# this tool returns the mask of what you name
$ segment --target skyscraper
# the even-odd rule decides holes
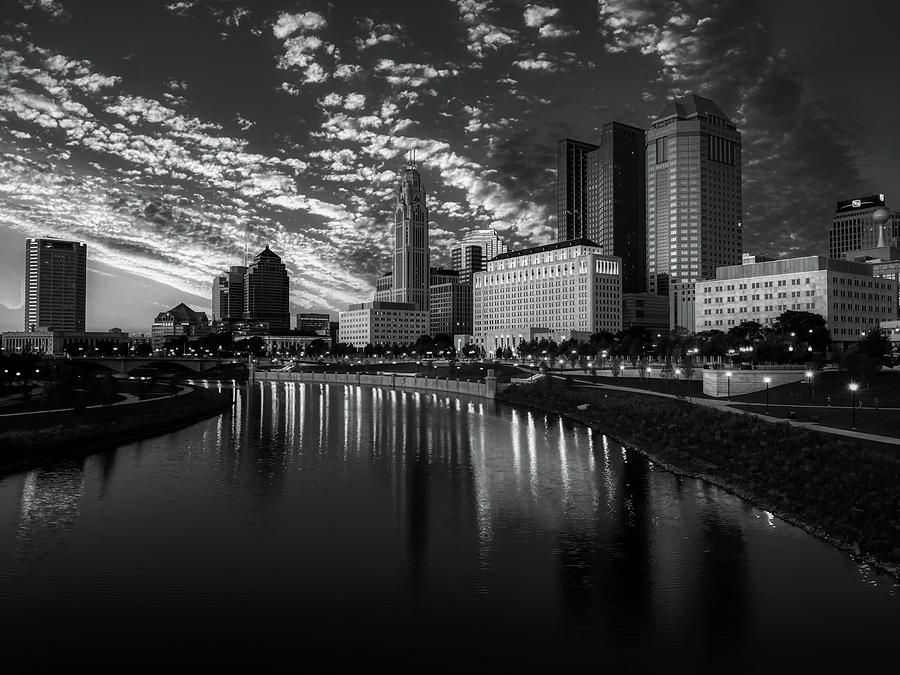
[[[623,293],[637,293],[645,291],[647,282],[646,261],[646,197],[645,130],[618,122],[609,122],[602,126],[600,146],[587,154],[587,213],[584,237],[603,247],[604,253],[622,258]]]
[[[585,230],[587,210],[587,154],[597,149],[596,145],[567,138],[558,141],[557,150],[557,241],[561,242],[587,236]]]
[[[270,334],[277,334],[288,331],[290,327],[289,300],[289,280],[286,268],[279,257],[267,247],[254,257],[247,270],[244,280],[244,320],[249,321],[268,321]]]
[[[470,231],[463,236],[460,246],[479,246],[482,250],[482,258],[484,263],[502,253],[506,253],[509,248],[494,228],[484,228]]]
[[[244,276],[247,271],[247,267],[241,266],[232,266],[229,270],[224,272],[213,279],[212,294],[212,321],[233,320],[242,320],[244,315]]]
[[[66,331],[84,331],[86,308],[86,247],[85,243],[51,238],[27,238],[26,243],[25,305],[25,331],[48,329]]]
[[[476,245],[456,244],[451,249],[451,265],[454,271],[458,272],[459,276],[459,282],[463,284],[471,284],[472,275],[476,272],[485,270],[486,260],[483,254],[482,246]]]
[[[428,311],[429,268],[430,254],[428,239],[429,231],[425,189],[415,163],[409,160],[401,177],[398,187],[394,215],[394,236],[392,282],[392,302],[414,303],[416,310]]]
[[[829,232],[829,258],[842,259],[847,251],[874,248],[880,246],[896,246],[900,237],[900,213],[887,211],[892,215],[884,224],[876,222],[874,215],[880,209],[886,209],[886,202],[883,194],[838,201]]]
[[[715,278],[716,267],[740,264],[742,251],[741,136],[733,122],[709,99],[691,94],[669,103],[657,116],[646,136],[646,198],[648,289],[651,293],[668,294],[669,284]]]

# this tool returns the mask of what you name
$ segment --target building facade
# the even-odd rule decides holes
[[[429,234],[429,221],[424,184],[414,162],[408,162],[398,185],[394,210],[392,287],[391,288],[391,301],[395,303],[412,303],[420,311],[427,311],[430,263]]]
[[[460,282],[464,284],[471,284],[473,274],[485,269],[487,260],[480,245],[474,244],[456,244],[451,249],[451,268],[458,273]]]
[[[732,121],[711,100],[695,95],[689,95],[671,102],[657,115],[646,135],[646,198],[648,291],[666,295],[672,283],[714,278],[718,267],[740,264],[742,250],[741,135]]]
[[[296,316],[296,330],[302,333],[311,334],[323,333],[328,336],[330,329],[330,315],[326,313],[298,313]]]
[[[25,303],[25,330],[84,331],[86,310],[86,256],[87,248],[84,243],[50,238],[27,238],[26,243]]]
[[[445,334],[450,336],[459,335],[468,335],[472,333],[473,302],[472,285],[460,283],[459,279],[452,279],[448,282],[432,285],[430,289],[429,331],[431,335]]]
[[[618,122],[610,122],[602,125],[600,146],[587,154],[587,220],[584,236],[602,247],[605,254],[621,257],[623,272],[623,293],[640,293],[645,291],[647,282],[646,257],[646,185],[645,130]]]
[[[494,228],[484,228],[470,231],[463,236],[461,246],[479,246],[482,250],[482,258],[485,263],[489,260],[503,253],[507,252],[508,246]]]
[[[286,268],[280,257],[267,247],[255,256],[247,269],[244,284],[244,320],[252,322],[267,322],[271,333],[276,334],[286,333],[290,328],[289,293],[289,279]]]
[[[668,331],[670,322],[669,315],[669,297],[646,293],[623,293],[623,302],[622,319],[623,329],[634,328],[645,328],[652,332]]]
[[[876,222],[875,213],[881,209],[887,209],[885,197],[882,193],[854,199],[838,201],[829,232],[829,257],[842,259],[848,251],[886,246],[898,247],[900,239],[900,213],[889,211],[891,218],[882,225]]]
[[[695,312],[696,282],[677,282],[670,285],[669,300],[669,330],[685,329],[689,331],[694,331],[696,323],[695,318]]]
[[[846,260],[863,263],[870,266],[874,277],[885,278],[894,281],[900,290],[900,249],[893,246],[883,246],[870,249],[854,250],[845,252],[844,256]],[[898,305],[900,305],[900,296],[898,296]]]
[[[246,266],[231,266],[228,270],[213,278],[212,289],[212,321],[239,321],[244,319],[244,280],[247,270]]]
[[[695,331],[720,330],[725,332],[747,320],[770,326],[778,316],[788,310],[811,312],[825,317],[833,341],[843,343],[855,343],[863,332],[879,326],[881,322],[897,319],[897,288],[894,281],[873,277],[871,267],[865,264],[816,256],[797,258],[719,268],[715,279],[696,283]]]
[[[597,245],[586,239],[577,239],[503,254],[488,262],[488,270],[474,275],[473,302],[473,334],[475,344],[490,352],[502,347],[517,349],[519,342],[538,332],[569,334],[574,331],[590,334],[602,331],[618,332],[622,327],[621,259],[605,255]]]
[[[597,145],[568,138],[558,140],[557,149],[557,241],[559,242],[586,237],[588,181],[587,155],[597,149]]]
[[[117,329],[103,332],[65,331],[39,329],[34,331],[16,332],[6,332],[0,335],[0,344],[5,354],[26,353],[59,356],[66,354],[74,356],[96,352],[108,355],[119,355],[124,356],[128,355],[129,334]]]
[[[151,327],[151,343],[154,350],[163,348],[167,340],[184,337],[189,340],[198,339],[210,333],[208,317],[205,312],[197,312],[182,302],[168,311],[159,313]]]
[[[339,342],[348,344],[361,349],[367,345],[388,344],[406,345],[414,343],[420,336],[428,333],[428,312],[420,310],[412,303],[399,303],[375,301],[350,305],[347,311],[340,312],[339,327]]]

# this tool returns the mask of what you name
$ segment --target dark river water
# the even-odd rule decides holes
[[[186,666],[244,670],[397,666],[414,671],[555,668],[580,665],[612,673],[664,669],[671,672],[829,672],[896,662],[900,598],[895,582],[763,511],[702,481],[677,478],[596,432],[549,415],[481,400],[343,386],[260,383],[236,390],[234,410],[178,431],[99,454],[0,477],[0,640],[5,664],[20,661],[37,671],[50,664],[124,671],[145,667],[172,671]]]

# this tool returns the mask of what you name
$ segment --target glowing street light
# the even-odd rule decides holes
[[[731,378],[733,374],[732,371],[726,371],[725,373],[727,384],[727,400],[730,401],[730,384]]]
[[[808,389],[808,400],[810,404],[812,401],[812,379],[814,374],[813,371],[805,371],[805,375],[807,379]]]
[[[856,430],[856,418],[855,414],[856,406],[856,392],[859,385],[856,383],[850,383],[849,386],[852,396],[852,403],[851,407],[852,411],[852,421],[851,430]]]
[[[769,414],[769,384],[771,381],[770,377],[767,376],[763,378],[766,388],[766,414]]]

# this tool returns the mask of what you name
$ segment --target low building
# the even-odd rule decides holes
[[[682,328],[692,332],[695,327],[695,282],[676,282],[670,284],[669,303],[669,330],[675,330]]]
[[[182,303],[165,312],[158,314],[151,328],[151,341],[154,349],[163,348],[167,340],[184,337],[190,340],[195,340],[210,334],[209,323],[206,312],[196,312],[185,304]]]
[[[853,250],[845,253],[846,260],[867,264],[871,267],[873,276],[892,280],[898,288],[898,306],[900,306],[900,250],[894,246],[879,246],[874,248]]]
[[[624,293],[623,298],[623,304],[622,321],[623,329],[634,327],[642,327],[654,332],[667,331],[670,323],[669,314],[670,301],[668,297],[656,294],[642,293]],[[672,291],[670,283],[670,296]]]
[[[245,335],[235,336],[234,341],[238,344],[242,341],[257,337],[261,338],[268,353],[272,354],[295,355],[305,353],[306,349],[314,342],[321,341],[324,352],[329,350],[334,346],[327,332],[323,334],[303,334],[295,333],[280,335],[263,334],[259,335]]]
[[[862,333],[898,316],[896,282],[873,276],[871,266],[866,264],[815,256],[751,264],[721,267],[716,270],[716,279],[696,282],[695,332],[714,330],[728,331],[732,327],[747,321],[753,321],[770,326],[778,316],[788,310],[812,312],[824,316],[834,342],[855,343]]]
[[[112,329],[108,331],[71,331],[45,330],[5,332],[0,339],[0,344],[5,354],[20,353],[28,353],[59,356],[66,354],[74,356],[96,352],[112,355],[127,355],[129,344],[129,335],[119,329]]]
[[[485,271],[474,274],[473,305],[473,334],[477,345],[490,352],[502,347],[516,350],[520,341],[528,341],[537,329],[547,333],[564,335],[574,331],[591,334],[603,331],[618,332],[622,327],[622,270],[620,257],[603,255],[601,247],[586,239],[576,239],[537,247],[503,253],[490,260]]]
[[[428,333],[429,324],[427,311],[418,310],[414,303],[405,303],[375,301],[350,305],[347,311],[340,312],[339,325],[339,341],[361,349],[367,345],[388,344],[396,343],[403,345],[414,343],[420,336]]]

